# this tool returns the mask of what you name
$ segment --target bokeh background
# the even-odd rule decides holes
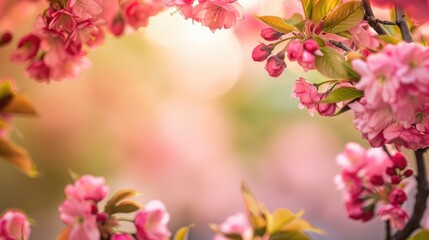
[[[174,231],[181,226],[193,223],[190,240],[208,240],[213,235],[207,226],[211,223],[220,223],[228,216],[245,210],[239,188],[242,180],[248,184],[258,199],[270,209],[288,208],[296,212],[305,208],[304,217],[314,225],[325,230],[327,235],[313,237],[322,240],[341,240],[382,239],[384,232],[383,224],[376,220],[366,224],[349,220],[346,216],[341,195],[332,182],[339,170],[334,158],[350,140],[364,144],[352,123],[353,115],[347,114],[332,118],[312,117],[304,110],[298,109],[298,101],[291,97],[291,86],[300,75],[313,82],[324,81],[323,77],[315,72],[304,73],[298,65],[288,62],[288,68],[280,78],[270,78],[264,69],[264,64],[251,61],[251,50],[260,42],[259,33],[263,26],[253,16],[257,14],[288,15],[295,6],[293,2],[272,1],[242,0],[248,16],[234,30],[211,31],[168,11],[150,19],[149,27],[120,39],[109,36],[101,47],[89,54],[93,66],[77,79],[42,84],[26,77],[21,66],[11,64],[9,59],[17,41],[0,50],[0,78],[13,78],[21,91],[32,99],[39,113],[38,118],[16,118],[12,137],[16,143],[26,148],[43,174],[39,179],[29,179],[5,162],[0,160],[0,211],[9,208],[22,208],[36,221],[32,230],[32,239],[53,239],[63,226],[59,220],[57,208],[64,198],[63,187],[72,181],[68,173],[69,168],[80,174],[104,175],[112,193],[122,188],[134,188],[144,194],[136,198],[143,203],[151,199],[158,199],[164,202],[171,214],[170,229]],[[17,37],[31,30],[33,19],[47,5],[40,1],[32,7],[11,9],[0,25],[12,27]]]

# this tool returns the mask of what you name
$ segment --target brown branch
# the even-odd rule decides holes
[[[354,52],[354,50],[349,47],[345,45],[341,42],[330,40],[329,39],[329,43],[335,46],[336,47],[341,49],[347,52]]]
[[[386,35],[388,34],[386,30],[382,27],[376,19],[377,19],[374,14],[370,3],[369,0],[362,0],[363,6],[365,10],[365,14],[364,18],[373,29],[380,35]]]
[[[390,221],[388,220],[386,221],[385,222],[386,235],[385,240],[391,240],[391,230]]]
[[[420,227],[420,222],[423,216],[427,206],[426,205],[429,194],[426,169],[424,155],[426,149],[420,149],[416,151],[415,150],[415,154],[417,166],[417,174],[416,178],[417,184],[417,190],[413,212],[412,216],[408,222],[405,226],[403,230],[397,232],[394,236],[393,240],[404,240],[408,238],[412,233]]]
[[[410,43],[414,41],[413,40],[410,29],[406,20],[406,18],[403,9],[396,7],[395,9],[398,26],[400,29],[402,36],[403,40]]]

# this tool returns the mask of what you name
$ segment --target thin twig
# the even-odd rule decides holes
[[[377,19],[374,14],[370,3],[369,0],[362,0],[363,6],[365,10],[365,14],[364,18],[373,29],[380,35],[386,35],[388,34],[386,30],[375,20],[373,19]]]
[[[410,29],[406,20],[405,15],[403,9],[399,8],[400,7],[395,7],[396,16],[398,24],[398,26],[400,29],[402,36],[403,40],[410,43],[414,41],[413,40]]]
[[[354,50],[349,47],[345,45],[341,42],[333,41],[334,40],[329,40],[329,44],[330,43],[335,46],[335,47],[340,48],[347,52],[354,52]]]
[[[420,149],[416,151],[415,150],[415,154],[417,166],[417,174],[416,178],[417,184],[417,190],[413,212],[412,216],[408,222],[405,226],[403,230],[397,232],[394,236],[393,240],[404,240],[408,238],[412,233],[420,227],[420,222],[423,216],[427,206],[426,205],[429,194],[426,169],[424,155],[426,149]]]
[[[383,145],[382,148],[386,154],[387,154],[390,159],[392,158],[392,156],[387,148],[387,146],[385,145]]]

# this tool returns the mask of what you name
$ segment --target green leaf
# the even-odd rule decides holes
[[[324,56],[316,56],[315,62],[317,70],[326,76],[332,78],[346,78],[348,77],[347,70],[343,64],[344,61],[345,63],[344,57],[333,49],[328,47],[321,47],[319,48],[323,55]]]
[[[285,226],[298,217],[290,211],[286,209],[279,209],[274,212],[270,218],[268,218],[268,229],[267,231],[271,234],[278,232]]]
[[[311,19],[312,18],[312,14],[313,4],[314,6],[313,0],[302,0],[302,4],[305,15],[307,19]]]
[[[228,233],[222,232],[216,224],[209,224],[209,228],[214,232],[217,234],[221,235],[228,239],[233,240],[243,240],[241,234],[233,233]]]
[[[406,239],[409,240],[428,240],[429,238],[429,230],[420,230],[420,231],[415,234],[415,235],[410,238]]]
[[[130,200],[123,200],[111,208],[109,215],[112,215],[118,213],[131,213],[137,211],[141,208],[142,208],[142,205],[134,201]]]
[[[390,35],[379,35],[378,37],[382,40],[387,43],[395,44],[395,45],[399,43],[400,42],[402,41],[400,39]]]
[[[313,38],[317,43],[319,47],[326,47],[325,41],[323,40],[324,39],[318,36],[314,36]]]
[[[242,193],[246,206],[247,213],[248,215],[249,221],[255,232],[254,234],[257,236],[262,236],[265,234],[267,225],[266,215],[266,211],[256,200],[248,187],[243,183],[242,186]]]
[[[40,174],[37,171],[35,166],[26,150],[16,145],[9,140],[4,138],[0,138],[0,156],[4,159],[9,162],[25,174],[30,177],[36,177]]]
[[[312,13],[312,21],[315,25],[326,16],[329,12],[342,3],[342,0],[319,0],[315,5],[313,8]]]
[[[8,80],[0,82],[0,112],[5,113],[11,113],[26,114],[35,115],[36,113],[34,106],[28,98],[20,94],[16,93],[13,89],[13,85],[11,81]]]
[[[347,72],[348,78],[346,79],[351,80],[359,80],[361,78],[359,74],[355,71],[354,70],[352,67],[350,62],[349,61],[345,61],[344,63],[343,61],[343,66],[344,66]]]
[[[337,33],[346,31],[360,24],[363,19],[364,15],[364,9],[361,1],[350,1],[345,3],[344,3],[328,14],[324,20],[322,26],[322,31],[327,32]]]
[[[343,107],[336,113],[335,114],[334,116],[337,116],[342,114],[350,110],[351,108],[347,105]]]
[[[304,21],[305,21],[302,16],[301,14],[296,13],[294,14],[289,18],[284,20],[287,24],[295,26],[295,25],[299,24]]]
[[[328,103],[335,103],[347,100],[353,100],[359,98],[363,96],[363,92],[352,87],[342,87],[334,90],[327,96],[328,97],[321,102]]]
[[[107,202],[105,206],[105,210],[104,211],[109,215],[110,215],[114,214],[114,210],[115,206],[116,206],[126,199],[133,197],[140,194],[136,191],[131,189],[122,189],[124,190],[120,190],[113,195]]]
[[[286,22],[285,20],[279,17],[275,16],[262,16],[257,18],[269,26],[278,31],[282,33],[289,33],[296,29],[295,28],[294,26],[287,23]]]
[[[348,38],[349,39],[353,37],[351,33],[349,31],[346,31],[337,33],[336,34],[344,38]]]
[[[187,227],[183,227],[179,229],[176,233],[174,237],[174,240],[187,240],[188,238],[188,236],[190,229],[191,226],[185,226]]]
[[[310,238],[306,235],[303,233],[299,231],[292,231],[288,232],[281,232],[274,234],[270,236],[269,240],[310,240]]]

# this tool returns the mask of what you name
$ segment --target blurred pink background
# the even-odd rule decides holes
[[[249,13],[244,22],[239,22],[237,28],[214,33],[167,11],[150,20],[149,28],[119,39],[108,37],[102,47],[89,54],[93,66],[82,74],[79,79],[41,84],[25,77],[22,66],[12,65],[9,60],[18,38],[31,29],[38,8],[28,10],[24,19],[19,11],[0,24],[3,28],[12,27],[17,36],[8,47],[0,49],[0,77],[15,79],[22,92],[32,99],[39,113],[39,118],[17,118],[13,136],[14,141],[28,150],[44,175],[38,179],[29,179],[4,162],[0,160],[0,210],[12,207],[24,209],[35,221],[31,239],[53,239],[63,226],[58,217],[57,206],[64,199],[63,188],[70,180],[68,168],[80,174],[104,175],[111,188],[111,193],[122,188],[133,188],[144,193],[139,199],[143,202],[155,198],[164,202],[171,214],[170,229],[175,230],[181,226],[195,223],[190,240],[210,239],[212,234],[206,225],[221,222],[227,217],[245,209],[240,192],[240,181],[246,181],[259,200],[270,209],[288,208],[294,211],[305,209],[304,217],[314,225],[325,230],[327,234],[313,239],[343,240],[382,239],[385,227],[377,220],[364,224],[347,219],[340,193],[334,188],[333,179],[339,170],[335,161],[336,155],[349,140],[364,143],[353,126],[350,113],[334,118],[311,117],[304,111],[299,110],[297,100],[290,97],[292,84],[301,75],[316,83],[325,79],[315,72],[304,73],[296,64],[290,64],[282,77],[273,79],[266,74],[263,64],[251,61],[251,50],[260,42],[259,31],[263,26],[253,18],[256,8],[259,14],[273,14],[288,15],[295,6],[291,1],[282,6],[281,1],[273,0],[263,2],[249,1],[244,5]]]

